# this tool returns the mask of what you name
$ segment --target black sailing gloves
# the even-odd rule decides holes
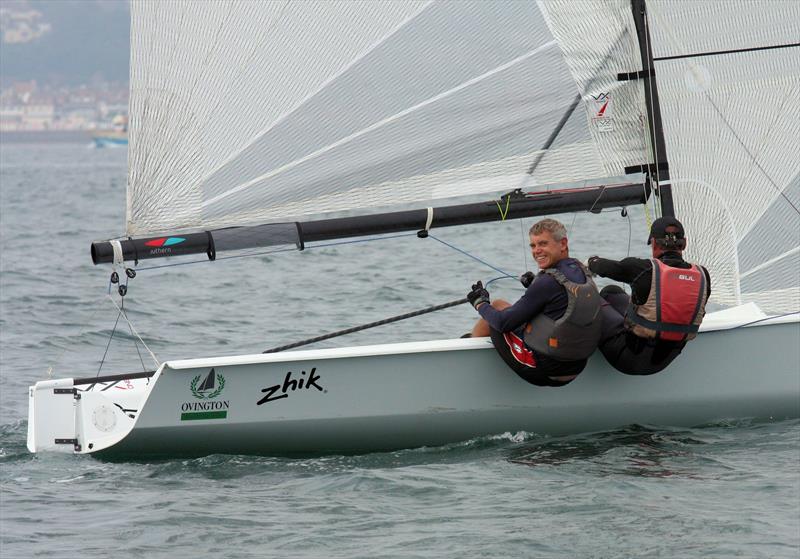
[[[523,286],[527,289],[533,282],[536,276],[531,271],[527,271],[519,277],[519,280]]]
[[[476,310],[480,304],[486,303],[490,303],[490,296],[488,291],[484,287],[481,281],[476,282],[478,283],[472,285],[472,291],[467,294],[467,298],[470,303]]]

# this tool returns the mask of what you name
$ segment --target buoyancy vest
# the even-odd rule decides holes
[[[555,320],[542,313],[538,314],[525,329],[524,342],[539,353],[561,361],[570,361],[586,359],[594,352],[598,345],[601,335],[600,309],[602,300],[593,281],[584,266],[578,263],[585,275],[586,283],[580,284],[571,281],[557,268],[547,268],[538,274],[548,274],[566,289],[568,304],[563,316]]]
[[[694,263],[689,269],[669,266],[657,259],[650,259],[653,267],[650,292],[645,303],[640,305],[631,304],[626,315],[626,326],[636,335],[643,338],[681,341],[694,339],[704,316],[707,299],[706,278],[704,271]]]

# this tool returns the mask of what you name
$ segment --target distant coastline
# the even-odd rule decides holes
[[[4,131],[0,132],[0,143],[80,143],[91,144],[93,131],[89,130],[45,130],[43,131]]]

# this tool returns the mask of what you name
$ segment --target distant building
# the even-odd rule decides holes
[[[16,131],[24,129],[23,127],[24,117],[24,106],[20,105],[12,105],[0,104],[0,131]]]
[[[128,103],[128,90],[126,84],[98,84],[94,87],[83,85],[75,87],[54,87],[40,86],[36,81],[14,82],[0,92],[0,131],[84,130],[115,130],[120,128],[115,123],[115,119],[123,118],[127,121]]]
[[[52,129],[55,119],[56,112],[53,104],[43,101],[37,101],[24,106],[23,113],[23,120],[26,125],[26,129],[31,130],[45,130]]]

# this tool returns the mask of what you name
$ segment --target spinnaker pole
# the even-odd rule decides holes
[[[496,200],[468,204],[301,222],[277,223],[254,226],[244,226],[183,234],[179,233],[149,237],[93,242],[91,246],[92,262],[96,264],[205,253],[212,261],[218,251],[234,250],[295,244],[301,251],[309,242],[409,231],[425,231],[436,228],[583,211],[599,212],[603,209],[646,203],[650,193],[649,183],[639,183],[531,193],[515,191]]]

